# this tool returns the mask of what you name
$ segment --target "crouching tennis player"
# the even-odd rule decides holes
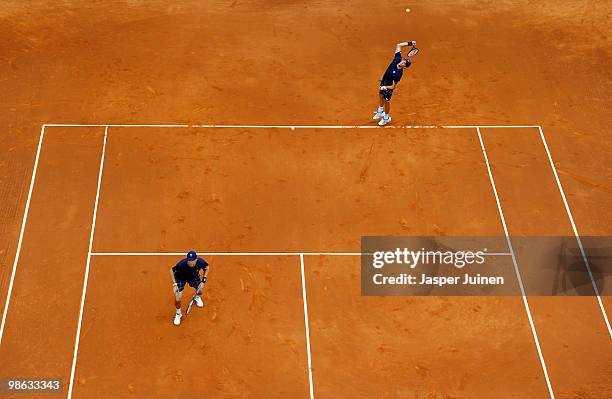
[[[173,289],[175,297],[175,303],[176,311],[174,319],[174,325],[180,325],[182,316],[181,305],[181,301],[182,293],[186,284],[189,284],[192,288],[196,289],[196,294],[194,298],[196,305],[200,308],[204,306],[201,296],[203,288],[206,282],[209,269],[208,264],[203,258],[198,257],[195,251],[189,251],[186,258],[183,259],[170,269],[173,283]],[[202,275],[199,274],[202,269]]]
[[[380,119],[378,125],[383,126],[387,124],[391,121],[390,110],[390,103],[393,92],[403,75],[403,71],[411,66],[411,61],[407,58],[403,59],[401,52],[404,46],[413,46],[413,50],[408,53],[408,57],[410,57],[418,52],[418,50],[414,51],[416,45],[416,41],[412,41],[408,42],[403,42],[396,45],[394,58],[385,72],[380,82],[379,95],[379,106],[373,118],[375,120]]]

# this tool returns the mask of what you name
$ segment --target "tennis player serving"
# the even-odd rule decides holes
[[[408,52],[407,57],[411,57],[418,53],[418,49],[416,47],[416,41],[411,41],[407,42],[403,42],[396,45],[394,58],[385,72],[380,82],[379,95],[379,106],[373,118],[374,121],[380,119],[378,126],[383,126],[387,124],[391,121],[390,110],[390,103],[393,92],[403,75],[403,70],[411,66],[411,61],[407,58],[403,59],[401,52],[404,47],[408,46],[412,46],[412,49]]]
[[[180,325],[182,316],[181,305],[181,301],[182,293],[186,284],[188,284],[196,290],[193,300],[199,308],[204,306],[201,296],[204,286],[206,282],[209,269],[208,264],[203,258],[198,257],[195,251],[189,251],[186,258],[183,259],[170,269],[173,283],[173,289],[175,297],[175,303],[176,311],[174,319],[174,325]],[[199,274],[201,269],[202,275]],[[189,306],[187,314],[190,308]]]

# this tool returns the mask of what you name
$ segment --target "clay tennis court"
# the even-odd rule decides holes
[[[61,378],[61,393],[0,393],[4,397],[112,398],[116,397],[311,398],[612,398],[610,296],[406,297],[365,297],[360,292],[360,241],[362,236],[587,236],[609,236],[611,192],[609,117],[610,7],[597,2],[534,5],[526,2],[401,4],[389,2],[127,2],[9,3],[2,6],[2,118],[5,128],[0,137],[1,220],[0,243],[2,330],[0,337],[0,378]],[[173,299],[168,270],[192,248],[212,265],[204,294],[205,307],[188,314],[179,327],[172,325]],[[389,61],[396,41],[418,39],[421,51],[393,98],[393,123],[381,129],[371,122],[378,76]]]

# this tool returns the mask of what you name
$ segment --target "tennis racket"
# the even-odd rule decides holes
[[[195,301],[195,299],[197,295],[198,291],[196,289],[196,292],[192,298],[186,310],[185,315],[188,315]]]
[[[195,301],[197,296],[202,293],[202,289],[201,291],[198,284],[198,288],[196,288],[195,292],[186,310],[185,316],[186,315],[188,315]]]
[[[419,50],[417,47],[413,46],[409,52],[407,53],[407,57],[411,57],[417,54],[418,54]]]

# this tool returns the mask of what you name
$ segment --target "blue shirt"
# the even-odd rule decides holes
[[[403,74],[403,69],[396,66],[402,61],[402,56],[400,52],[396,52],[393,60],[385,72],[382,79],[382,85],[389,86],[394,83],[398,83],[401,79]]]
[[[188,265],[188,260],[189,259],[185,258],[180,261],[172,268],[175,278],[176,282],[183,282],[200,281],[200,275],[199,270],[206,271],[208,267],[208,263],[202,258],[196,258],[196,264],[193,268]]]

